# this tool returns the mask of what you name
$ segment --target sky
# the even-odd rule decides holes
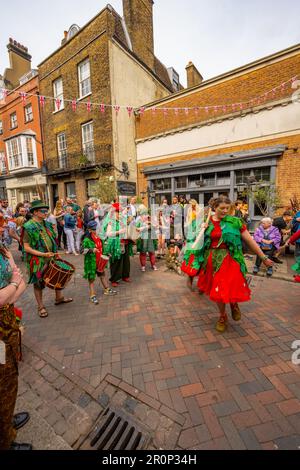
[[[179,73],[181,84],[186,85],[186,66],[190,60],[195,64],[205,80],[296,44],[300,43],[300,4],[299,0],[184,0],[154,0],[154,31],[155,55],[168,67],[173,67]],[[33,68],[60,46],[64,30],[68,30],[73,23],[83,26],[109,2],[102,0],[27,0],[26,5],[23,0],[14,0],[11,4],[7,1],[1,5],[0,52],[0,74],[9,64],[6,46],[10,37],[27,46],[32,57]],[[110,0],[111,4],[118,13],[122,15],[122,0]]]

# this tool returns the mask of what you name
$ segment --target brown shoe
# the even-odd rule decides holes
[[[225,317],[220,317],[216,325],[216,330],[221,333],[224,333],[226,331],[227,327],[227,320],[228,322],[227,316]]]
[[[235,304],[231,304],[231,311],[232,319],[235,321],[240,321],[241,319],[241,312],[238,304],[236,302]]]

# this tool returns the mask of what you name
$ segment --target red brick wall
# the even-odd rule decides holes
[[[266,63],[264,67],[253,70],[246,71],[240,76],[234,76],[230,79],[224,80],[217,83],[206,88],[205,83],[199,88],[192,92],[188,90],[184,93],[167,102],[162,102],[155,107],[178,107],[211,106],[236,103],[248,101],[271,90],[275,87],[297,75],[300,75],[300,52],[296,55],[283,59],[278,62],[271,64]],[[146,110],[143,116],[137,119],[136,124],[136,139],[142,139],[153,135],[204,121],[213,116],[223,115],[224,111],[220,110],[216,113],[212,111],[208,116],[204,109],[200,111],[198,116],[191,110],[187,116],[184,111],[180,111],[178,116],[171,110],[166,117],[162,111],[157,111],[154,118],[151,110]],[[289,86],[282,95],[279,91],[273,99],[270,95],[268,101],[279,99],[291,95],[293,90]]]

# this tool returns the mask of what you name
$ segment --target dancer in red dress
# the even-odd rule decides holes
[[[199,258],[196,262],[201,264],[201,268],[198,281],[199,290],[209,296],[211,300],[217,303],[220,314],[219,320],[216,326],[217,331],[224,332],[227,327],[228,318],[226,312],[226,304],[230,304],[231,308],[232,318],[236,321],[241,320],[241,313],[238,304],[240,302],[245,302],[250,300],[251,292],[248,286],[246,278],[247,270],[242,250],[242,239],[246,242],[250,249],[261,258],[266,266],[272,266],[272,263],[255,242],[240,219],[228,215],[230,211],[231,203],[230,199],[225,196],[221,196],[215,200],[213,207],[215,213],[207,224],[204,239],[204,244],[201,250]]]

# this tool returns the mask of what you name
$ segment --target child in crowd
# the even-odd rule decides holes
[[[88,280],[89,284],[90,301],[95,305],[99,304],[95,291],[95,280],[98,276],[104,290],[104,295],[115,295],[118,293],[110,288],[105,274],[105,267],[109,259],[103,256],[102,240],[96,235],[97,226],[97,222],[92,221],[87,224],[87,231],[83,240],[84,258],[84,278]]]

